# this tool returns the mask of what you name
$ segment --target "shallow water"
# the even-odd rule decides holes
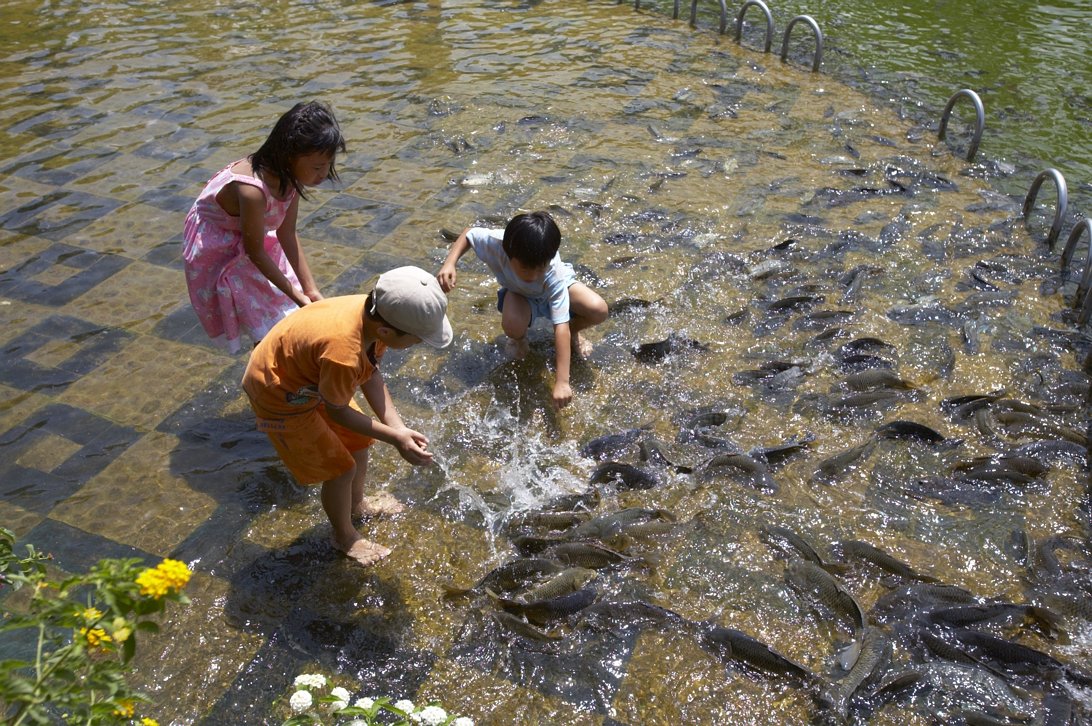
[[[671,532],[630,541],[628,551],[656,564],[601,573],[596,583],[600,603],[637,600],[749,633],[814,671],[827,674],[844,630],[785,583],[783,556],[760,537],[764,525],[790,527],[825,554],[837,540],[865,539],[934,577],[984,596],[1023,602],[1039,597],[1013,535],[1087,537],[1087,470],[1064,459],[1023,487],[996,487],[959,501],[914,487],[964,461],[1087,428],[1086,336],[1076,333],[1063,296],[1039,291],[1056,264],[1040,243],[1049,207],[1020,224],[1018,176],[1036,165],[1032,148],[1007,175],[967,162],[914,118],[799,62],[787,64],[705,30],[612,4],[342,4],[131,6],[124,4],[12,3],[5,9],[0,194],[4,356],[0,520],[73,571],[103,556],[177,557],[195,568],[191,605],[144,645],[136,675],[161,723],[261,722],[281,718],[291,679],[304,670],[340,674],[366,694],[439,701],[484,723],[803,722],[817,709],[803,689],[723,663],[687,632],[554,626],[564,640],[544,647],[496,629],[487,600],[445,601],[441,583],[468,584],[515,556],[507,522],[564,494],[584,492],[597,463],[580,452],[592,439],[640,427],[657,436],[678,461],[696,465],[714,451],[676,439],[696,410],[731,411],[730,422],[704,432],[748,450],[814,435],[807,449],[772,470],[775,494],[729,476],[706,478],[659,468],[657,488],[623,493],[604,485],[598,512],[637,506],[670,510],[678,523]],[[537,208],[553,209],[565,237],[563,253],[616,310],[611,320],[590,334],[596,353],[573,369],[575,403],[559,415],[549,409],[550,331],[536,327],[528,361],[508,362],[501,352],[493,282],[482,266],[466,260],[450,304],[457,340],[443,356],[422,348],[388,356],[386,376],[403,417],[430,437],[438,465],[413,471],[388,449],[374,451],[369,476],[411,506],[398,518],[364,524],[365,535],[395,547],[391,558],[363,573],[332,555],[318,497],[293,485],[252,423],[237,386],[243,363],[208,346],[187,303],[178,256],[183,214],[209,175],[256,147],[279,112],[311,96],[333,104],[350,142],[338,185],[318,189],[301,209],[300,233],[325,294],[357,292],[375,273],[402,263],[436,269],[447,250],[440,232]],[[838,347],[868,336],[891,343],[884,355],[914,390],[886,403],[838,407],[850,369]],[[940,408],[946,397],[1000,391],[1050,410],[1049,426],[1005,428],[996,439]],[[814,481],[817,464],[898,418],[920,422],[955,440],[942,447],[888,439],[830,484]],[[1090,660],[1089,623],[1070,617],[1066,643],[1023,631],[1019,640],[1074,665]],[[862,713],[872,723],[928,722],[943,693]],[[646,365],[631,350],[672,333],[705,344]],[[867,610],[889,589],[873,569],[853,568],[844,581]],[[750,373],[773,361],[786,364],[778,377]],[[894,663],[907,666],[917,656],[900,642]],[[613,457],[645,467],[631,444]],[[1025,146],[1008,135],[986,154]],[[832,46],[850,44],[832,21]],[[851,296],[845,273],[864,275]],[[812,298],[777,310],[792,295]]]

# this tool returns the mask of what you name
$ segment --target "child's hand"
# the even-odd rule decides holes
[[[433,454],[427,451],[428,439],[422,434],[408,428],[402,428],[396,431],[394,444],[398,450],[403,459],[416,466],[428,464],[433,460]]]
[[[312,289],[314,290],[304,291],[304,295],[312,302],[315,302],[324,299],[324,296],[316,289]]]
[[[441,287],[445,293],[449,292],[456,286],[457,273],[454,265],[449,265],[445,264],[441,268],[437,275],[437,279]]]
[[[571,402],[573,396],[571,386],[566,382],[556,382],[552,392],[553,403],[557,409],[563,408]]]

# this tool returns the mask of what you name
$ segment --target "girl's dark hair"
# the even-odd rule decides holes
[[[561,233],[553,218],[544,210],[517,215],[510,220],[505,229],[502,241],[502,247],[508,257],[516,260],[529,267],[538,268],[547,266],[560,249]]]
[[[279,118],[267,139],[257,151],[249,157],[255,175],[262,171],[276,176],[282,195],[291,185],[301,197],[306,198],[303,186],[291,173],[291,162],[299,156],[316,152],[335,156],[338,151],[345,152],[346,146],[338,124],[330,107],[320,101],[298,103]],[[337,181],[338,177],[333,162],[327,179]]]

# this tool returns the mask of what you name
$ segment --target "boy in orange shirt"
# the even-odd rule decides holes
[[[390,553],[390,549],[362,538],[353,523],[353,517],[401,511],[401,504],[391,497],[364,497],[369,446],[377,439],[395,446],[403,458],[414,465],[426,465],[433,459],[425,435],[406,427],[395,408],[378,366],[386,348],[403,349],[421,342],[443,349],[452,341],[452,328],[446,316],[447,298],[434,277],[418,267],[401,267],[382,274],[371,294],[328,298],[303,307],[278,322],[253,350],[242,383],[257,418],[257,428],[267,434],[285,465],[301,484],[322,483],[321,502],[333,528],[333,546],[361,565],[368,566]],[[366,416],[352,398],[359,387],[376,416]]]

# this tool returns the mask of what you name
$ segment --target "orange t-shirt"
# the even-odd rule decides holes
[[[363,345],[363,324],[366,295],[350,295],[321,300],[293,312],[275,325],[253,350],[242,383],[257,413],[264,418],[291,416],[313,410],[321,401],[337,407],[349,404],[358,388],[371,377],[387,346],[376,340],[370,357]]]

